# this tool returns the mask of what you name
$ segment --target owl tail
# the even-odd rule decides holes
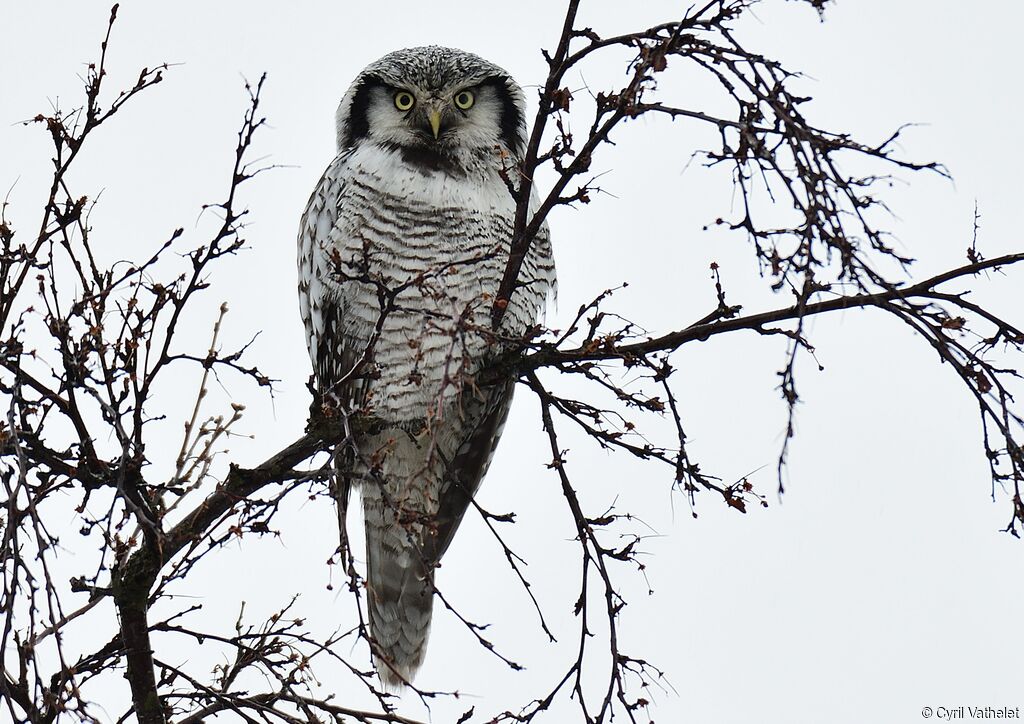
[[[367,553],[367,598],[375,667],[386,688],[392,691],[398,690],[411,681],[422,662],[427,644],[432,614],[433,594],[432,573],[426,564],[422,547],[417,544],[419,524],[400,522],[399,515],[377,495],[364,488],[364,507]]]

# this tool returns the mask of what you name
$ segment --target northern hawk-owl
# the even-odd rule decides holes
[[[510,250],[520,165],[526,146],[525,100],[521,89],[506,71],[474,54],[439,46],[394,51],[365,68],[348,88],[337,110],[337,154],[314,190],[301,219],[298,246],[300,308],[318,388],[352,423],[352,443],[337,451],[335,491],[345,550],[344,524],[350,485],[360,486],[365,526],[367,601],[375,666],[389,689],[408,683],[422,662],[431,619],[435,571],[487,469],[510,406],[514,380],[479,385],[474,376],[512,340],[525,334],[535,323],[556,280],[546,225],[533,240],[497,334],[491,331],[491,311]]]

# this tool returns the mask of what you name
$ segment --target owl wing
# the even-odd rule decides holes
[[[345,309],[344,296],[333,291],[329,283],[332,261],[332,233],[338,220],[338,200],[345,183],[338,172],[342,157],[338,157],[327,169],[314,190],[301,218],[298,239],[298,284],[300,311],[305,330],[307,345],[318,389],[323,394],[331,393],[338,402],[349,410],[359,402],[360,385],[353,379],[338,385],[352,369],[361,351],[348,348],[340,327]],[[335,473],[332,483],[332,494],[337,502],[342,551],[347,557],[348,547],[346,520],[352,482],[346,472],[352,470],[352,451],[346,446],[344,450],[340,447],[335,452]]]
[[[467,391],[463,408],[466,419],[478,421],[468,431],[446,468],[440,492],[435,523],[435,535],[429,538],[425,558],[429,564],[436,565],[447,550],[489,466],[501,435],[510,409],[515,383],[513,379],[474,394]]]
[[[515,389],[515,377],[483,390],[467,390],[463,397],[463,417],[469,421],[468,429],[447,468],[441,489],[432,550],[428,550],[428,562],[436,564],[447,550],[489,466],[506,422]],[[555,284],[555,272],[550,247],[549,228],[544,224],[539,231],[520,272],[520,286],[516,291],[502,323],[502,333],[513,338],[523,334],[534,324]],[[495,232],[511,238],[511,219],[501,219]]]

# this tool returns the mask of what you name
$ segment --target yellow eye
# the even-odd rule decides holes
[[[467,110],[473,106],[475,99],[474,94],[468,90],[463,90],[456,94],[454,98],[454,102],[457,107],[462,110]]]
[[[394,102],[397,109],[401,111],[409,111],[415,104],[415,98],[411,93],[404,91],[398,91],[394,97]]]

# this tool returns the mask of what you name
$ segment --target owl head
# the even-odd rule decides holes
[[[522,89],[503,69],[473,54],[446,47],[429,46],[394,51],[368,66],[357,76],[340,103],[337,113],[337,140],[340,153],[366,143],[407,151],[443,155],[492,152],[497,146],[520,160],[526,145],[525,100]]]

